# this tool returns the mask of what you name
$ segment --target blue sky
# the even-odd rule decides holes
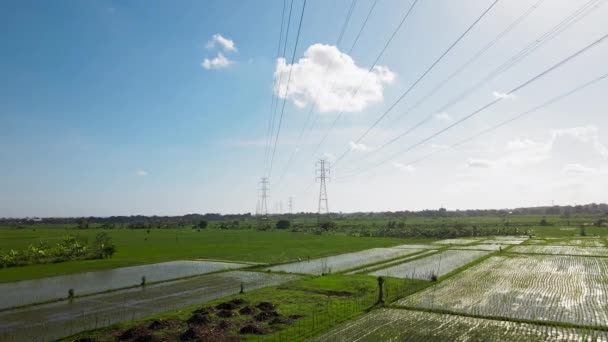
[[[351,55],[346,54],[373,3],[369,0],[357,0],[340,46],[334,47],[352,1],[307,1],[294,67],[290,59],[303,0],[295,0],[285,63],[275,61],[283,1],[58,1],[4,1],[0,6],[0,179],[0,216],[60,216],[148,214],[169,215],[196,212],[254,212],[258,182],[265,172],[264,151],[272,94],[287,102],[272,173],[270,210],[294,196],[294,210],[315,210],[318,193],[314,180],[314,161],[321,156],[331,160],[355,145],[333,171],[329,192],[331,211],[386,210],[434,208],[492,208],[605,201],[604,194],[608,170],[606,96],[608,81],[600,82],[562,101],[453,150],[445,151],[414,165],[409,162],[436,149],[441,149],[607,72],[608,43],[603,43],[534,84],[473,119],[363,175],[342,179],[352,170],[363,168],[434,133],[608,32],[604,19],[608,14],[608,5],[590,8],[590,13],[509,70],[487,83],[442,113],[433,112],[575,11],[587,1],[546,1],[469,67],[409,114],[402,114],[539,0],[500,1],[478,24],[359,145],[353,143],[493,1],[485,0],[458,2],[443,0],[420,1],[376,66],[382,67],[360,81],[412,2],[379,0]],[[287,168],[312,102],[317,104],[315,127],[306,130],[298,151]],[[384,142],[430,115],[431,120],[392,146],[377,150]],[[321,149],[313,155],[314,149],[339,111],[347,108]],[[290,95],[281,87],[273,88],[273,81],[293,70]],[[320,60],[334,56],[336,65],[320,65]],[[362,91],[353,95],[352,89],[361,83]]]

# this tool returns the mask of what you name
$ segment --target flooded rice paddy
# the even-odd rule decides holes
[[[81,331],[102,327],[122,321],[135,319],[239,293],[241,281],[246,291],[264,287],[278,285],[297,278],[293,275],[274,274],[242,271],[229,271],[147,286],[79,298],[73,300],[34,306],[0,312],[0,341],[48,341],[72,335]]]
[[[519,341],[523,342],[538,341],[606,341],[608,337],[608,332],[602,331],[540,325],[460,316],[407,310],[403,309],[381,309],[334,327],[329,331],[313,339],[313,341],[341,342],[362,341],[419,341],[423,342],[432,341]]]
[[[370,275],[379,276],[385,276],[399,278],[406,278],[430,280],[434,274],[438,277],[446,274],[475,260],[490,253],[489,251],[467,250],[447,250],[430,256],[372,272]]]
[[[142,276],[146,276],[146,282],[155,282],[214,272],[220,270],[241,268],[251,266],[242,264],[212,261],[174,261],[145,265],[119,268],[108,270],[82,273],[7,283],[0,283],[0,309],[48,301],[67,297],[69,289],[73,288],[76,296],[132,286],[140,285]]]
[[[370,264],[404,256],[424,251],[426,249],[402,248],[375,248],[356,252],[343,254],[316,259],[304,260],[298,262],[271,267],[270,270],[275,271],[292,273],[313,274],[325,274],[338,272]]]
[[[523,255],[494,256],[428,289],[401,300],[396,303],[406,307],[447,310],[460,313],[541,321],[552,321],[604,327],[608,327],[608,312],[606,304],[608,300],[608,258],[547,255]]]

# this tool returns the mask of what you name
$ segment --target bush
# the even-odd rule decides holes
[[[276,229],[289,229],[291,225],[291,223],[290,221],[285,219],[280,219],[282,220],[278,220],[276,224]]]

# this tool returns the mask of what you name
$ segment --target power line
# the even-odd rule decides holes
[[[374,150],[374,154],[404,137],[425,124],[433,118],[435,113],[439,113],[443,112],[466,97],[473,91],[502,73],[507,71],[533,52],[552,39],[556,37],[572,25],[580,20],[590,13],[594,4],[597,8],[599,4],[598,0],[590,0],[588,2],[548,31],[543,34],[495,69],[488,75],[471,87],[467,89],[457,97],[438,109],[432,112],[416,124],[405,131],[392,138]]]
[[[534,107],[486,129],[480,131],[475,134],[457,142],[449,146],[445,149],[436,150],[410,162],[406,165],[415,165],[427,159],[436,154],[459,147],[471,141],[489,133],[523,117],[555,103],[563,100],[574,94],[579,92],[596,83],[608,78],[608,73],[607,73],[582,84],[570,90],[560,94]]]
[[[408,152],[434,138],[442,134],[450,129],[459,125],[503,100],[506,97],[499,97],[482,106],[476,110],[450,125],[413,144],[408,147],[393,154],[372,166],[361,170],[355,174],[355,176],[373,169],[393,159],[399,155]],[[506,94],[507,96],[515,93],[534,83],[534,82],[562,66],[594,47],[602,43],[608,37],[607,33],[600,38],[587,45],[581,49],[533,77],[510,90]]]
[[[291,60],[287,82],[285,92],[285,98],[284,96],[281,112],[278,123],[277,132],[271,157],[270,162],[268,173],[269,178],[271,175],[279,137],[280,136],[281,126],[287,100],[287,95],[289,90],[289,86],[291,78],[295,56],[297,51],[302,24],[307,0],[304,0],[301,13],[300,20],[298,27],[295,43],[292,55]]]
[[[395,107],[398,104],[409,94],[411,90],[415,88],[438,63],[463,39],[486,15],[500,0],[495,0],[458,38],[436,59],[414,83],[410,85],[406,91],[401,94],[398,99],[389,106],[376,120],[361,136],[360,135],[354,143],[357,144],[372,130],[376,127],[378,123],[384,119]],[[351,149],[347,148],[340,157],[339,156],[334,163],[335,165],[349,153]]]
[[[536,10],[546,0],[538,0],[521,15],[517,18],[495,37],[478,51],[470,58],[447,77],[443,80],[434,88],[423,96],[421,99],[411,106],[402,114],[394,119],[390,126],[392,126],[402,119],[413,110],[423,103],[440,90],[448,83],[473,63],[480,58],[503,38],[520,24]]]
[[[306,120],[299,134],[296,144],[296,146],[292,152],[286,164],[286,166],[277,183],[277,186],[281,184],[296,154],[299,150],[303,138],[313,113],[317,107],[315,100],[311,105]],[[340,31],[340,33],[336,41],[336,47],[339,47],[345,31],[349,23],[355,6],[357,2],[357,0],[352,1],[352,2],[344,22]],[[349,51],[350,54],[355,45],[358,38],[366,24],[372,12],[376,2],[374,2],[367,15],[359,31],[356,39]],[[327,72],[330,66],[329,63],[326,67],[324,72],[323,83],[325,82]],[[318,117],[318,112],[308,131],[309,133]]]
[[[274,105],[272,110],[271,126],[270,128],[266,146],[264,166],[266,168],[268,164],[268,157],[272,144],[272,138],[274,135],[274,125],[278,104],[278,97],[273,95]],[[283,44],[282,56],[285,57],[290,28],[292,10],[294,0],[291,0],[290,5],[287,25],[285,37]],[[274,92],[274,86],[282,83],[282,78],[283,74],[281,73],[279,76],[279,83],[273,82],[273,94]],[[279,40],[279,46],[278,50],[280,50],[281,43],[280,45],[281,40]],[[281,25],[283,27],[283,20]],[[282,35],[282,28],[281,30],[281,37]]]
[[[360,85],[356,89],[353,93],[354,98],[363,85],[368,75],[376,65],[392,41],[401,28],[408,18],[414,7],[417,4],[418,0],[414,0],[414,1],[411,5],[407,10],[400,22],[393,32],[376,58],[361,81]],[[313,156],[315,155],[320,147],[325,141],[328,136],[344,113],[343,109],[336,117],[317,146],[315,148],[313,152]]]

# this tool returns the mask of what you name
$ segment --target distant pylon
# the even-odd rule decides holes
[[[329,211],[327,189],[326,182],[330,177],[330,167],[329,162],[324,159],[320,159],[317,163],[316,173],[317,171],[316,179],[318,179],[320,183],[319,199],[318,206],[318,213],[320,219],[322,215],[329,215]]]
[[[260,187],[258,195],[258,203],[257,208],[256,215],[266,218],[268,217],[268,209],[267,204],[269,196],[270,198],[269,191],[269,183],[268,178],[261,178],[260,183]]]
[[[293,214],[293,197],[289,197],[288,204],[289,210],[289,214]]]

